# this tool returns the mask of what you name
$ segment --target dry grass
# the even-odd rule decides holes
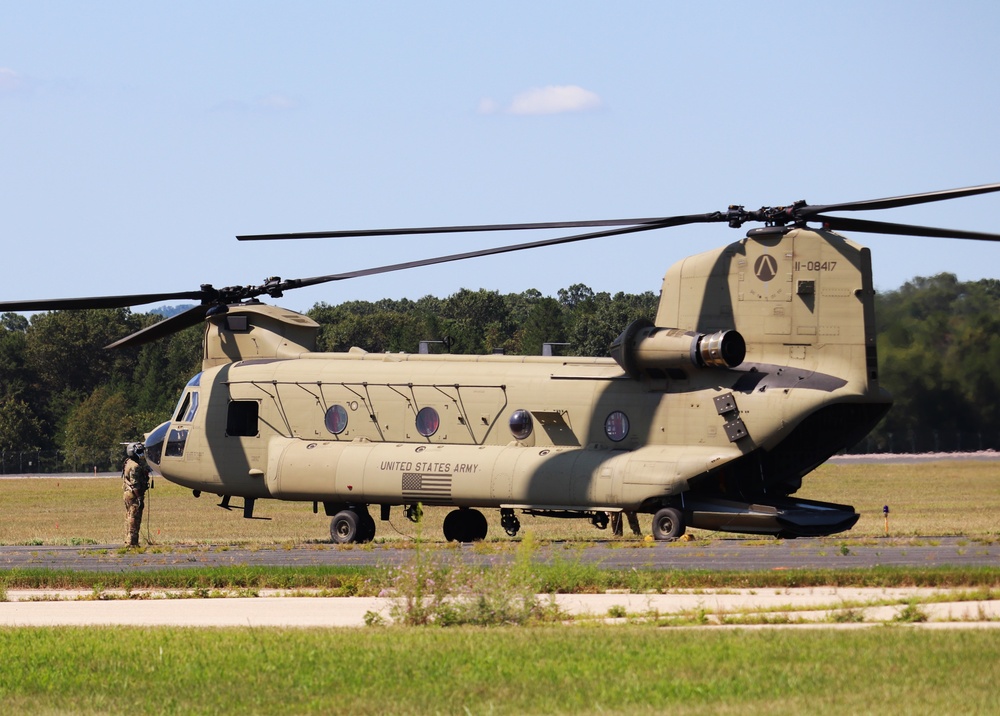
[[[849,535],[853,537],[885,535],[883,505],[889,505],[889,535],[965,535],[971,537],[1000,536],[1000,462],[951,460],[939,462],[904,464],[825,465],[806,478],[800,495],[808,498],[853,505],[862,517]]]
[[[936,463],[908,464],[825,465],[805,479],[801,497],[851,504],[863,515],[857,526],[844,536],[857,539],[884,535],[883,505],[890,505],[890,534],[896,536],[927,535],[963,535],[973,538],[1000,536],[1000,462],[945,461]],[[0,544],[116,544],[124,539],[124,512],[118,478],[0,480]],[[313,515],[310,503],[289,503],[273,500],[258,500],[255,519],[242,519],[242,499],[234,498],[229,512],[218,507],[219,498],[210,494],[194,500],[190,492],[160,479],[149,496],[142,536],[156,543],[243,543],[272,544],[327,541],[329,520],[321,511]],[[422,526],[407,522],[400,508],[393,509],[390,523],[381,522],[373,509],[378,527],[377,540],[407,541],[419,536],[441,541],[441,524],[448,508],[427,508]],[[611,538],[609,531],[598,531],[586,521],[521,516],[522,530],[530,529],[537,539],[575,541]],[[500,526],[498,510],[487,510],[490,540],[509,540]],[[625,546],[642,546],[634,537],[615,538]],[[699,538],[715,538],[717,533],[694,531]],[[649,516],[641,518],[644,531],[649,533]]]

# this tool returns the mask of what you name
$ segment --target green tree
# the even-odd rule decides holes
[[[202,344],[204,329],[196,325],[156,342],[144,345],[140,350],[131,383],[124,391],[130,410],[137,412],[145,412],[158,417],[154,425],[166,419],[187,382],[201,370]]]
[[[519,330],[521,353],[529,355],[542,355],[543,343],[565,343],[567,339],[565,320],[565,312],[562,306],[555,298],[545,297],[539,299],[532,305]]]
[[[453,342],[451,352],[476,354],[491,353],[497,349],[506,349],[506,343],[513,333],[508,304],[498,291],[462,289],[444,301],[443,312],[446,322],[445,329]]]
[[[34,401],[33,385],[36,381],[26,362],[27,334],[28,320],[16,314],[7,313],[0,316],[0,377],[0,398],[19,396]]]
[[[950,273],[930,277],[917,277],[896,290],[878,294],[876,308],[881,384],[893,394],[895,405],[871,436],[875,444],[895,451],[936,449],[947,450],[999,447],[997,436],[1000,431],[1000,282],[993,279],[963,283]]]
[[[636,295],[619,292],[613,297],[603,292],[595,295],[587,301],[578,303],[573,315],[571,326],[568,334],[571,352],[575,355],[598,356],[608,356],[610,345],[632,321],[641,318],[652,320],[655,316],[658,301],[655,295],[650,292]]]
[[[137,356],[137,348],[105,350],[105,346],[142,327],[145,322],[126,309],[103,309],[101,310],[57,311],[33,315],[27,334],[26,360],[53,393],[69,390],[87,394],[98,385],[129,378]]]
[[[16,397],[9,396],[0,400],[0,452],[9,452],[19,450],[36,450],[46,443],[42,422],[34,412],[28,403]]]
[[[129,410],[127,400],[123,394],[102,386],[97,388],[82,402],[71,411],[67,419],[63,449],[67,463],[74,467],[106,469],[119,466],[123,452],[122,443],[140,440],[143,432],[137,425],[138,419]]]

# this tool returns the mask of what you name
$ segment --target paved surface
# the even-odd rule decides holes
[[[1000,600],[960,601],[956,591],[927,589],[812,588],[766,590],[684,591],[668,594],[543,595],[541,599],[554,599],[563,612],[576,618],[607,619],[614,608],[617,622],[620,618],[674,620],[686,625],[779,626],[875,625],[895,622],[911,602],[917,601],[928,626],[1000,628]],[[367,614],[374,613],[391,622],[393,597],[354,598],[306,597],[282,597],[268,591],[257,597],[233,597],[208,599],[168,598],[162,593],[141,594],[144,598],[125,599],[121,593],[107,592],[95,600],[92,592],[50,592],[9,590],[8,602],[0,603],[0,626],[91,626],[96,625],[214,627],[363,627]]]
[[[854,627],[894,622],[910,600],[918,600],[927,627],[1000,627],[1000,599],[965,600],[956,590],[811,588],[789,589],[675,591],[669,594],[555,595],[561,609],[576,617],[608,618],[610,609],[627,612],[632,618],[669,618],[688,624],[755,626],[782,625]],[[920,567],[951,565],[1000,566],[1000,543],[977,542],[960,537],[866,540],[861,544],[829,539],[769,540],[716,540],[709,542],[650,543],[646,542],[557,543],[540,546],[535,558],[540,562],[579,561],[610,569],[663,569],[758,570],[867,568],[877,565]],[[123,593],[10,590],[0,608],[0,626],[98,625],[224,627],[353,627],[365,624],[365,614],[376,613],[388,620],[395,601],[392,597],[368,598],[290,597],[274,590],[262,590],[257,597],[228,596],[214,599],[168,598],[164,592],[134,593],[127,599]],[[64,546],[0,546],[0,571],[18,568],[114,572],[220,566],[400,565],[414,558],[412,549],[393,545],[343,546],[318,544],[293,547],[251,548],[195,545],[146,548],[128,552],[115,545],[78,547]],[[434,548],[434,553],[473,564],[502,563],[516,556],[511,544]]]
[[[541,562],[580,562],[610,569],[672,569],[753,570],[869,568],[875,566],[927,567],[939,566],[1000,566],[1000,539],[991,542],[955,537],[865,539],[855,544],[850,539],[746,540],[735,539],[666,543],[627,541],[546,544],[538,549],[535,558]],[[68,546],[0,546],[0,569],[35,568],[82,571],[112,571],[245,565],[250,566],[394,566],[412,559],[413,549],[389,544],[358,546],[340,546],[329,544],[305,544],[292,547],[245,547],[190,545],[151,546],[129,553],[118,545]],[[504,543],[487,545],[452,547],[439,546],[434,550],[472,564],[497,563],[514,559],[514,545]]]

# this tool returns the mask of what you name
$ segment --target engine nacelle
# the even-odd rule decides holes
[[[709,335],[680,329],[659,327],[642,318],[630,324],[611,345],[610,354],[629,375],[637,380],[646,377],[665,377],[670,370],[686,370],[692,367],[733,368],[741,364],[746,357],[746,341],[736,330],[723,330]]]

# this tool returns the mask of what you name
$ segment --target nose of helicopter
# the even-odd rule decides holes
[[[144,443],[146,459],[147,463],[159,471],[159,464],[162,457],[164,444],[170,425],[169,421],[161,424],[148,434]]]

